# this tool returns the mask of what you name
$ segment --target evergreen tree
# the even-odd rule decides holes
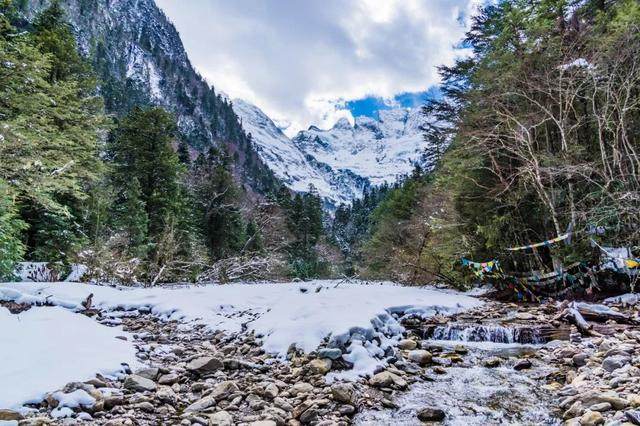
[[[10,5],[4,1],[0,18],[0,115],[4,123],[0,128],[0,176],[11,188],[24,220],[28,225],[26,240],[30,255],[49,260],[67,258],[84,236],[80,218],[83,214],[81,207],[91,186],[101,172],[101,163],[98,157],[99,134],[106,124],[100,99],[90,94],[84,72],[76,73],[74,68],[52,79],[53,64],[67,56],[69,49],[75,53],[73,39],[52,37],[47,39],[47,47],[37,41],[38,34],[21,33],[9,24]],[[47,28],[55,29],[66,25],[61,19],[47,20]]]
[[[129,188],[129,196],[134,190],[130,186],[132,181],[137,180],[140,188],[140,194],[136,196],[143,205],[148,219],[148,236],[152,241],[161,234],[169,218],[175,217],[185,201],[184,194],[180,188],[180,178],[185,171],[171,145],[175,136],[176,125],[173,116],[160,108],[134,108],[130,114],[122,119],[108,148],[108,158],[111,163],[111,183],[117,188]],[[136,213],[132,216],[126,211],[118,216],[118,228],[123,229],[130,229],[139,225],[129,223],[130,219],[140,224],[140,217]],[[116,205],[126,203],[124,192],[116,201]]]
[[[246,229],[245,233],[247,238],[247,241],[245,249],[249,252],[261,252],[264,248],[264,244],[262,235],[255,221],[252,219],[247,222]]]
[[[7,186],[4,182],[0,181],[0,280],[11,280],[16,262],[21,261],[24,254],[25,247],[21,240],[21,232],[28,226],[18,217],[18,210],[10,193]]]

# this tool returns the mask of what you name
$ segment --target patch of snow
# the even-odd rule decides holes
[[[5,308],[0,307],[0,347],[2,351],[0,366],[0,407],[18,409],[25,403],[41,401],[47,391],[57,390],[71,381],[86,380],[94,377],[96,373],[111,376],[120,374],[123,370],[122,362],[133,366],[137,365],[134,344],[115,338],[126,335],[121,329],[106,327],[83,315],[77,314],[61,307],[36,307],[17,315],[12,314]],[[82,404],[89,400],[83,395],[74,393],[58,396],[70,407],[75,403]],[[66,415],[67,411],[63,408],[56,413],[62,416]],[[39,284],[19,284],[29,286]]]
[[[70,273],[65,280],[65,281],[70,282],[80,282],[85,274],[87,273],[88,269],[86,265],[78,264],[72,264],[71,267],[71,271]]]
[[[55,392],[52,396],[52,398],[58,401],[58,407],[67,407],[71,408],[86,407],[92,407],[95,403],[95,399],[84,390],[82,389],[78,389],[74,391],[69,393],[65,393],[61,391]]]
[[[339,281],[317,281],[312,283],[211,285],[205,286],[185,286],[173,288],[118,288],[76,283],[58,283],[45,286],[35,283],[11,283],[0,285],[0,299],[26,303],[48,302],[71,309],[80,309],[82,301],[92,292],[94,307],[110,310],[118,308],[147,310],[164,319],[202,322],[214,331],[241,332],[243,324],[263,338],[263,346],[266,351],[284,358],[291,343],[307,352],[314,350],[329,336],[338,343],[356,340],[355,335],[362,336],[363,347],[372,359],[379,356],[384,347],[367,346],[374,336],[380,337],[385,347],[388,343],[385,337],[397,339],[403,330],[398,318],[404,315],[430,316],[439,313],[452,313],[482,304],[477,300],[466,295],[429,288],[403,287],[388,282],[371,284],[359,283],[337,285]],[[371,368],[376,362],[363,360],[364,350],[352,344],[350,356],[357,360],[359,374]],[[319,288],[319,291],[300,291],[304,288]]]

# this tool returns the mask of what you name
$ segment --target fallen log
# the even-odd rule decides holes
[[[584,318],[593,321],[604,322],[608,320],[612,320],[616,322],[626,323],[630,323],[631,319],[629,316],[614,310],[604,305],[583,303],[574,303],[575,307]]]

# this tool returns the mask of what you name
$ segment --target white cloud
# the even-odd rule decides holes
[[[191,61],[201,74],[217,89],[255,103],[271,116],[291,123],[286,133],[292,133],[311,124],[328,127],[340,117],[353,118],[349,112],[340,109],[341,102],[372,95],[388,99],[399,93],[421,91],[438,82],[436,66],[451,63],[461,52],[454,49],[466,30],[460,22],[460,16],[467,18],[475,11],[478,0],[275,0],[268,1],[248,0],[156,0],[179,30]]]

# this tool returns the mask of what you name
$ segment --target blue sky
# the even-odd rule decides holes
[[[412,108],[419,107],[424,104],[427,99],[432,99],[440,97],[440,92],[437,86],[432,86],[429,90],[418,92],[407,92],[395,95],[392,100],[385,100],[384,98],[373,96],[369,96],[359,99],[345,102],[345,108],[349,110],[354,117],[362,116],[366,116],[377,119],[380,110],[402,107],[407,108]]]
[[[345,117],[351,120],[358,115],[374,116],[378,110],[392,105],[415,106],[439,84],[438,66],[451,64],[468,50],[460,44],[472,16],[482,0],[248,0],[156,0],[180,33],[191,62],[215,89],[226,93],[232,98],[241,98],[257,106],[279,123],[290,123],[285,132],[290,136],[312,125],[328,129],[340,118]]]

